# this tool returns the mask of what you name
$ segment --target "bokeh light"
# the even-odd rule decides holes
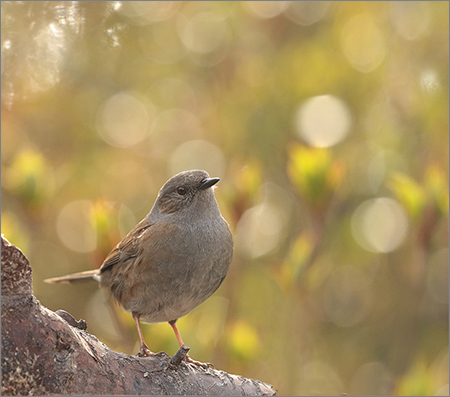
[[[290,5],[290,1],[244,1],[242,3],[247,10],[253,15],[259,18],[266,19],[272,18],[280,14]]]
[[[134,24],[141,25],[146,25],[152,23],[166,20],[176,14],[180,7],[180,2],[174,1],[124,1],[122,5],[123,12],[131,19]]]
[[[359,14],[348,21],[342,31],[341,36],[341,43],[343,51],[348,60],[353,67],[360,72],[367,73],[372,71],[379,66],[384,59],[386,54],[386,44],[382,32],[370,15],[366,14]]]
[[[282,230],[282,224],[280,220],[280,211],[275,207],[265,204],[261,204],[247,210],[243,215],[237,227],[237,236],[241,238],[238,243],[247,254],[254,258],[264,255],[276,248],[281,238],[280,233]]]
[[[351,115],[349,110],[345,103],[340,99],[330,95],[325,95],[314,97],[309,99],[298,108],[295,121],[298,135],[306,141],[310,145],[316,147],[328,147],[336,144],[343,140],[348,133],[351,126]]]
[[[184,143],[173,152],[170,159],[170,169],[172,174],[191,169],[203,169],[208,171],[210,175],[217,176],[224,175],[225,168],[226,166],[224,157],[220,149],[212,143],[202,140],[192,140]]]
[[[407,217],[403,208],[397,201],[390,198],[376,198],[364,202],[358,206],[352,217],[352,230],[353,236],[360,246],[369,251],[376,252],[389,252],[398,248],[403,242],[407,235],[409,225]]]
[[[420,81],[422,88],[425,92],[427,92],[431,93],[437,90],[440,86],[440,80],[437,74],[434,70],[429,69],[425,70],[424,70],[421,76]]]
[[[63,207],[58,216],[56,226],[59,238],[68,248],[76,252],[85,253],[93,251],[97,245],[97,238],[96,231],[92,223],[93,205],[89,200],[79,200],[68,203],[65,207]]]
[[[336,370],[326,362],[319,360],[315,360],[307,363],[300,370],[301,376],[297,377],[303,384],[302,388],[304,391],[305,395],[328,395],[337,394],[345,388]]]
[[[108,99],[99,112],[97,120],[97,127],[103,139],[110,144],[114,146],[123,147],[132,146],[142,141],[149,135],[153,113],[151,105],[146,106],[138,99],[134,96],[127,93],[119,93]]]
[[[1,47],[2,51],[5,50],[9,50],[11,47],[11,40],[4,40]]]
[[[223,42],[226,36],[228,27],[225,18],[218,14],[210,11],[206,11],[197,14],[180,27],[179,35],[184,45],[191,51],[198,53],[208,53],[218,48]]]
[[[391,19],[394,26],[400,36],[407,40],[415,40],[420,38],[427,33],[430,23],[430,6],[428,2],[424,1],[394,1],[390,3]]]
[[[293,1],[289,3],[289,8],[285,11],[285,15],[292,21],[301,25],[307,26],[315,23],[321,20],[326,14],[330,6],[330,1]]]
[[[263,202],[250,208],[245,211],[236,227],[236,249],[252,258],[257,258],[267,254],[279,247],[285,236],[285,228],[289,219],[290,207],[289,199],[286,193],[281,188],[271,182],[261,187],[264,197]]]
[[[378,395],[387,395],[391,394],[393,376],[381,362],[369,362],[362,365],[355,373],[353,377],[350,390],[353,395],[366,395],[374,393]]]

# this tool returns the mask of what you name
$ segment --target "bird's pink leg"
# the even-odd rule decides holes
[[[142,356],[153,356],[157,355],[157,354],[150,351],[144,340],[141,328],[140,321],[140,316],[138,315],[132,315],[135,320],[137,328],[141,346],[139,355]]]
[[[184,346],[184,343],[178,329],[176,325],[176,320],[172,320],[174,321],[169,321],[169,323],[173,329],[178,342],[180,346],[180,347]],[[210,367],[214,366],[210,363],[204,363],[191,359],[188,354],[186,354],[185,361],[192,364],[206,368]]]

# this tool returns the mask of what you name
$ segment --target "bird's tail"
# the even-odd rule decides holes
[[[51,284],[64,283],[69,284],[87,281],[91,280],[100,281],[100,269],[91,270],[72,274],[60,277],[45,279],[44,282]]]

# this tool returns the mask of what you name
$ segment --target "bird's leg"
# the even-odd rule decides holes
[[[150,351],[144,340],[141,329],[140,320],[140,316],[138,315],[133,315],[133,317],[136,323],[137,328],[141,346],[140,347],[140,352],[137,354],[140,356],[153,356],[157,355],[157,354]]]
[[[178,329],[176,325],[176,320],[171,320],[173,321],[169,321],[169,323],[173,329],[178,342],[180,346],[181,347],[185,346]],[[189,363],[206,368],[211,367],[215,367],[210,363],[204,363],[194,360],[190,358],[189,354],[186,354],[186,356],[184,360]]]
[[[171,320],[173,321],[169,321],[169,323],[173,329],[176,337],[180,346],[180,347],[184,345],[184,343],[182,339],[180,334],[176,325],[176,320]]]

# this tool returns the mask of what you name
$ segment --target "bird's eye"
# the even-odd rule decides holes
[[[177,188],[177,193],[180,195],[184,195],[186,194],[186,190],[185,188],[180,186],[180,187]]]

